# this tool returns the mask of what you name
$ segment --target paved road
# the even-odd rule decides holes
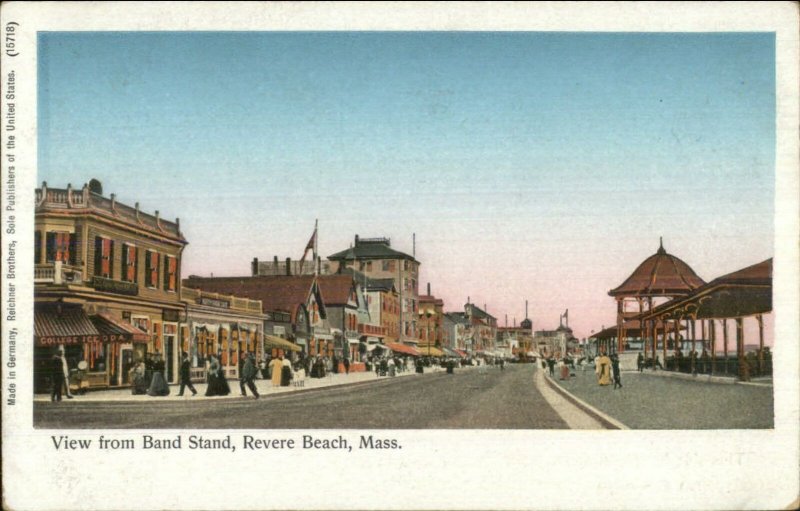
[[[505,371],[490,367],[485,370],[457,370],[453,376],[443,372],[285,395],[256,400],[249,398],[218,400],[198,397],[180,401],[160,401],[156,398],[143,402],[34,402],[34,423],[36,427],[92,429],[122,428],[139,429],[155,428],[226,429],[232,428],[253,429],[422,429],[426,428],[447,429],[562,429],[568,426],[533,386],[534,369],[532,365],[507,365]]]
[[[772,387],[692,381],[645,373],[622,372],[623,389],[614,390],[612,386],[598,386],[593,369],[585,372],[578,370],[575,377],[567,381],[557,381],[563,388],[633,429],[751,429],[774,428]]]

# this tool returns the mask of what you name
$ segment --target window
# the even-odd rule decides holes
[[[113,251],[114,245],[113,240],[98,236],[95,239],[95,275],[98,276],[108,278],[112,278],[113,266]]]
[[[146,262],[145,277],[145,284],[149,287],[157,288],[158,282],[159,257],[157,252],[150,251],[146,251],[145,264]]]
[[[177,258],[170,256],[164,256],[164,289],[168,291],[176,291],[177,283]]]
[[[41,232],[37,230],[34,233],[34,249],[35,255],[34,259],[36,265],[41,263]]]
[[[137,277],[138,262],[137,259],[137,250],[135,246],[128,244],[123,244],[122,255],[122,280],[129,282],[137,282]]]
[[[366,265],[367,272],[368,271],[372,271],[372,261],[368,261]]]
[[[386,260],[383,260],[382,263],[382,271],[390,271],[389,269],[389,265],[390,261]]]
[[[53,262],[60,261],[64,263],[71,264],[75,264],[74,243],[74,239],[69,232],[47,232],[47,243],[46,262]]]

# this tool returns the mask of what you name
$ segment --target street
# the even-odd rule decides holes
[[[207,399],[200,396],[179,401],[160,401],[158,397],[137,401],[99,402],[75,401],[56,403],[38,401],[34,403],[34,425],[38,428],[106,429],[111,428],[138,429],[156,428],[173,429],[412,429],[561,429],[568,427],[533,385],[534,367],[529,364],[511,364],[503,371],[496,367],[457,369],[453,376],[443,372],[386,379],[347,386],[273,396],[268,398]],[[231,382],[231,388],[238,392],[238,386]]]

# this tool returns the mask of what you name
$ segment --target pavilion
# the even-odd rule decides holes
[[[764,314],[772,312],[772,258],[764,261],[717,278],[686,295],[672,300],[643,313],[639,318],[645,326],[645,358],[648,352],[648,344],[655,356],[660,337],[665,362],[667,355],[667,338],[670,332],[677,332],[682,326],[691,332],[691,338],[696,339],[696,323],[700,322],[705,353],[706,334],[710,337],[711,363],[711,374],[716,373],[717,325],[721,326],[726,374],[728,369],[728,351],[729,345],[728,320],[733,320],[736,331],[736,371],[741,380],[748,380],[753,369],[745,360],[744,319],[757,321],[759,336],[757,367],[759,376],[766,373],[764,354]],[[680,344],[674,341],[675,356],[679,356]]]
[[[677,257],[666,252],[663,246],[663,239],[660,238],[660,245],[656,253],[644,260],[621,285],[609,291],[609,295],[615,298],[617,303],[617,323],[615,336],[609,336],[610,332],[605,333],[603,337],[592,336],[599,339],[605,338],[610,353],[615,347],[618,352],[624,352],[626,340],[630,337],[644,337],[637,319],[663,302],[688,295],[706,284],[689,265]],[[616,346],[606,340],[616,336]]]

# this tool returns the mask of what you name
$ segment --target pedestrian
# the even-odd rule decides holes
[[[72,399],[73,395],[71,394],[70,385],[70,375],[69,366],[65,354],[64,346],[60,345],[58,349],[58,353],[62,363],[62,371],[64,375],[64,385],[67,399]]]
[[[281,386],[281,374],[283,365],[283,361],[280,355],[277,357],[273,358],[270,364],[271,378],[272,386],[277,387]]]
[[[191,390],[193,397],[198,393],[191,382],[190,367],[189,357],[187,353],[183,352],[182,356],[182,360],[179,377],[180,382],[179,392],[178,396],[183,396],[184,388],[187,387]]]
[[[223,369],[220,361],[221,357],[221,353],[218,353],[216,357],[212,355],[209,358],[209,365],[207,370],[208,384],[206,391],[205,396],[224,396],[230,394],[231,391],[229,386]]]
[[[293,374],[291,362],[288,357],[284,357],[282,362],[280,384],[280,386],[289,386],[293,378]]]
[[[391,378],[392,377],[396,376],[396,364],[394,358],[389,358],[388,363],[387,361],[388,374]]]
[[[343,363],[346,375],[349,375],[350,363],[350,362],[349,358],[344,358]]]
[[[51,373],[53,388],[52,386],[51,401],[62,401],[62,391],[64,383],[64,375],[62,358],[58,349],[53,354],[51,360]]]
[[[260,397],[254,382],[256,375],[256,368],[254,359],[252,355],[247,355],[243,352],[242,357],[243,362],[240,374],[240,388],[242,396],[246,396],[245,385],[249,388],[256,399]],[[280,375],[280,371],[276,372]]]
[[[611,363],[613,375],[614,385],[614,391],[617,387],[622,388],[621,379],[621,373],[619,363],[619,358],[615,353],[611,358]]]
[[[639,352],[637,358],[637,368],[638,372],[643,372],[644,364],[644,358],[642,352]]]
[[[554,377],[555,373],[555,360],[551,355],[547,360],[547,364],[549,369],[549,373],[551,377]]]
[[[611,384],[611,361],[605,353],[601,353],[597,363],[596,371],[598,378],[598,384],[601,386],[605,386]]]
[[[165,367],[165,363],[161,357],[160,353],[156,352],[154,356],[152,365],[153,369],[152,378],[150,385],[147,392],[148,395],[154,397],[161,397],[169,395],[170,391],[169,387],[164,376]]]
[[[145,365],[143,359],[137,359],[131,371],[129,376],[132,383],[132,395],[141,395],[147,393],[148,387],[145,377]]]

